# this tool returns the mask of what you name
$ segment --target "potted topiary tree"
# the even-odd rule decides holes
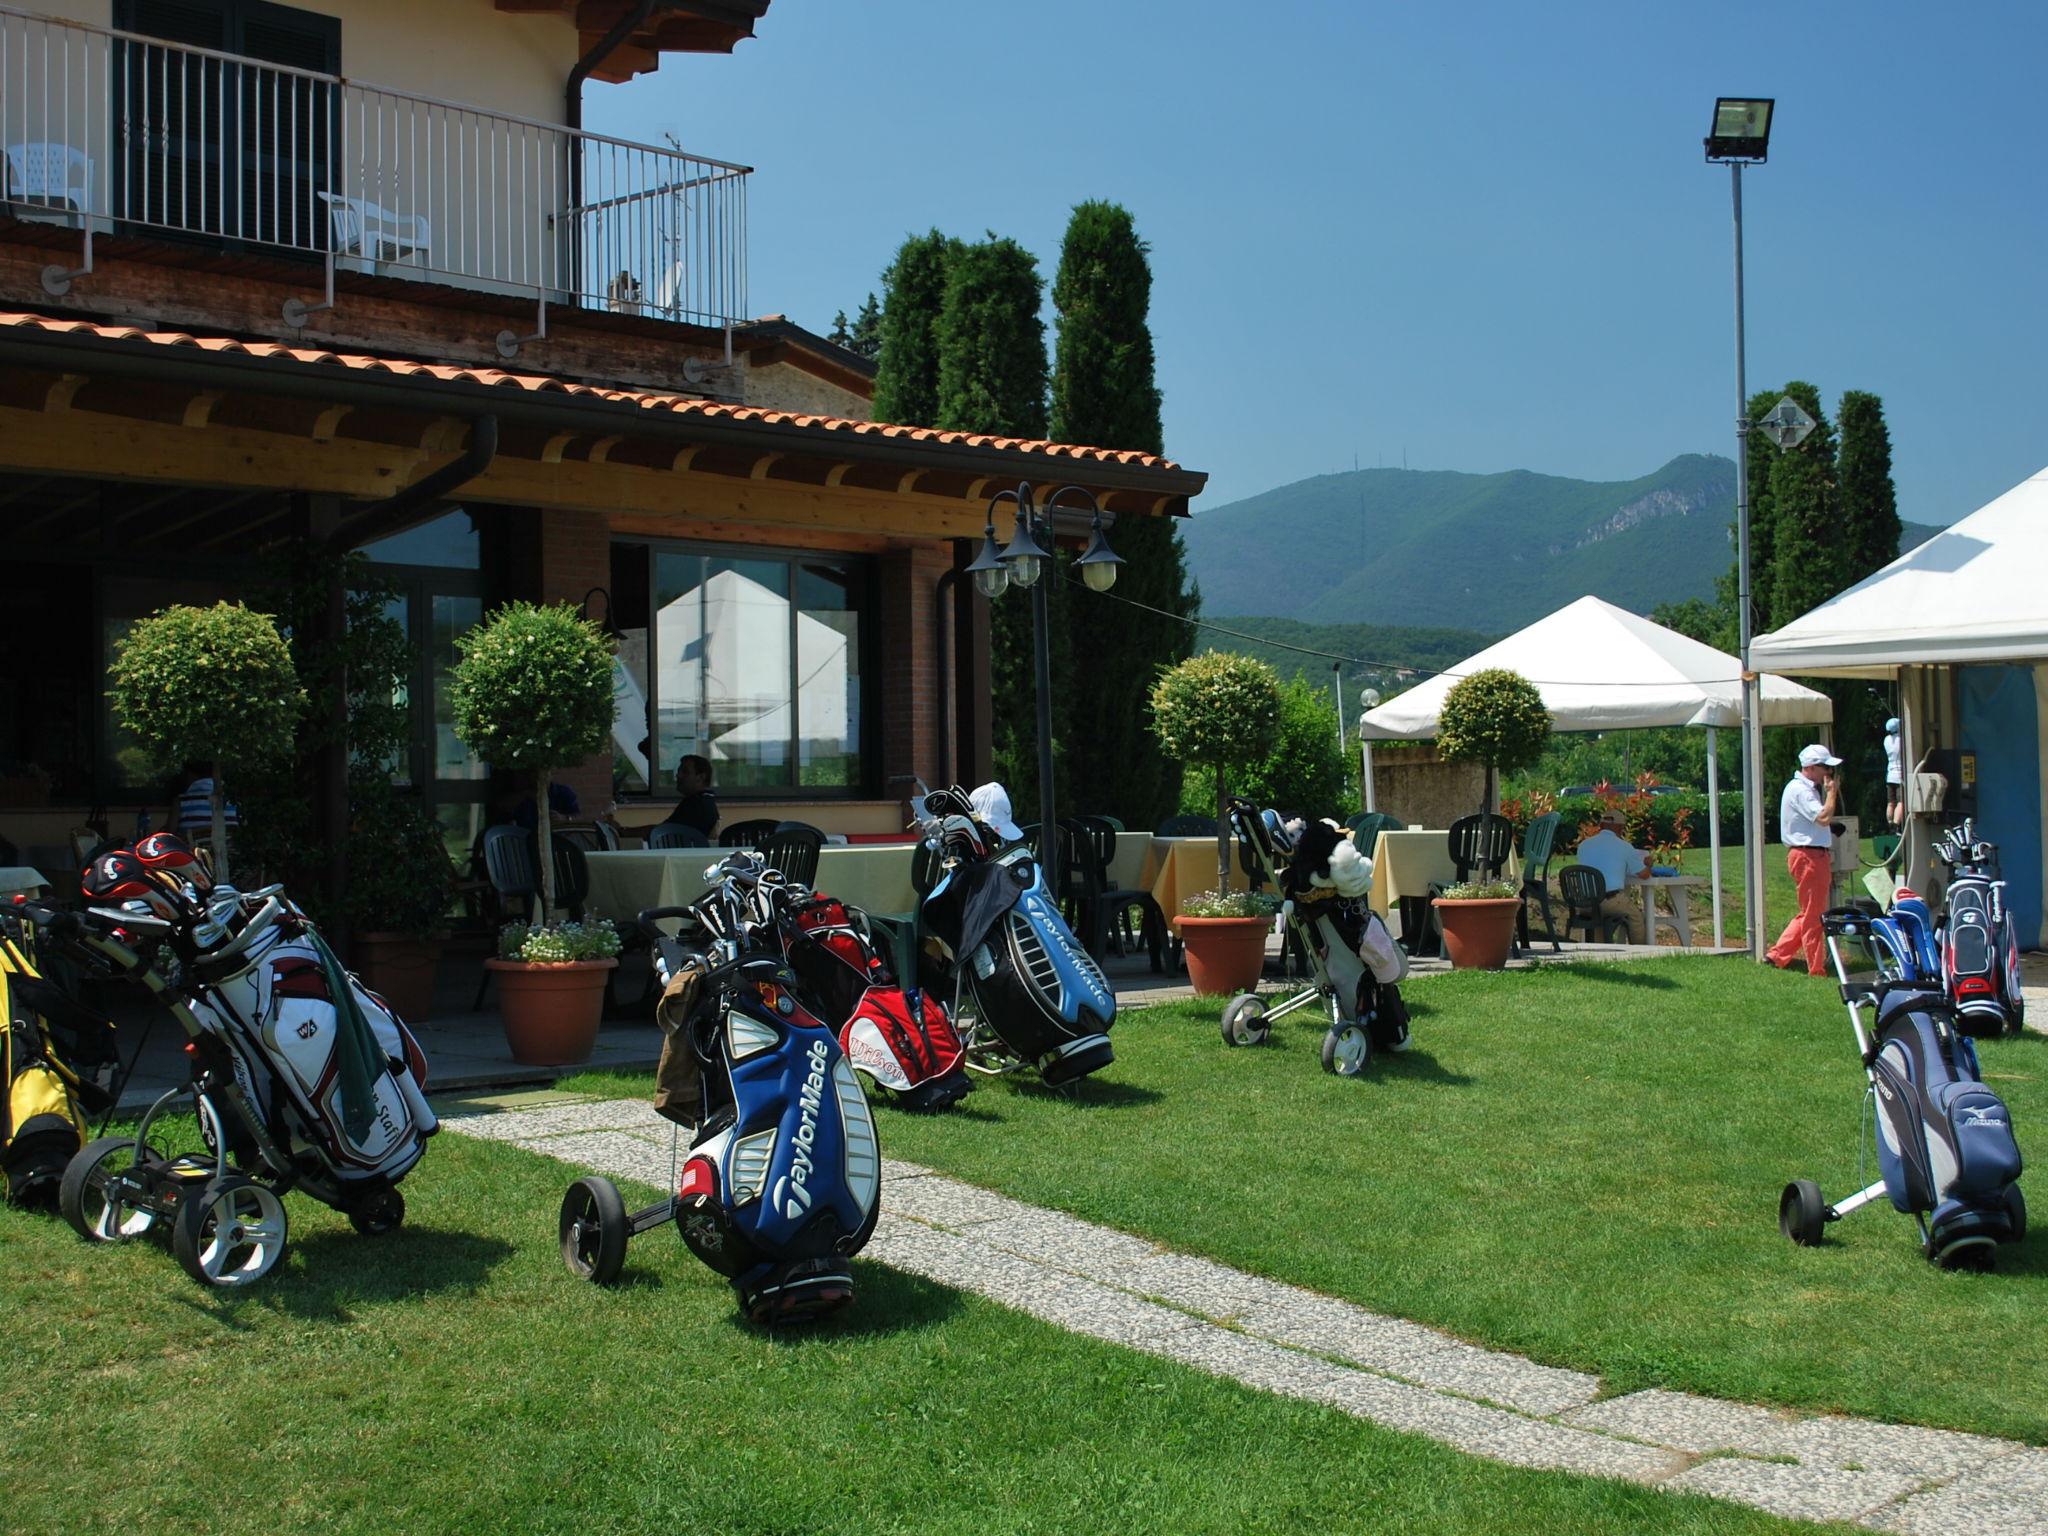
[[[501,1016],[511,1038],[516,1014],[528,1059],[544,1056],[553,1064],[587,1059],[601,1017],[607,973],[616,967],[617,939],[612,933],[609,947],[585,943],[583,930],[555,939],[575,925],[552,926],[554,871],[547,789],[552,772],[606,750],[614,721],[612,646],[569,604],[543,606],[515,601],[457,640],[460,653],[449,687],[455,732],[469,748],[498,769],[529,770],[534,776],[538,863],[543,909],[537,929],[508,928],[498,957],[484,963],[498,975]],[[558,1037],[553,1044],[532,1043],[543,1022]]]
[[[1536,686],[1511,669],[1496,668],[1479,671],[1459,681],[1446,695],[1439,718],[1438,749],[1445,761],[1482,763],[1486,771],[1481,815],[1492,810],[1498,773],[1526,767],[1539,757],[1551,731],[1551,717]],[[1479,881],[1453,887],[1433,902],[1454,968],[1502,969],[1510,952],[1521,900],[1518,886],[1498,879],[1499,870],[1482,866]]]
[[[231,875],[225,824],[225,770],[256,769],[289,757],[304,698],[288,647],[270,616],[225,601],[210,608],[172,606],[138,622],[117,645],[109,692],[117,720],[136,736],[148,758],[168,774],[190,760],[209,763],[211,775],[212,843],[215,877],[225,884]]]
[[[1152,692],[1153,730],[1169,757],[1211,768],[1216,781],[1218,890],[1190,900],[1172,920],[1187,950],[1190,975],[1199,990],[1206,990],[1202,977],[1212,977],[1214,986],[1231,979],[1230,991],[1246,990],[1257,984],[1270,917],[1229,909],[1229,774],[1262,761],[1269,754],[1279,717],[1281,690],[1276,672],[1258,660],[1224,651],[1193,656],[1162,673]]]

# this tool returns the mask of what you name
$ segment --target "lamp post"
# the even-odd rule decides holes
[[[1754,960],[1763,960],[1765,939],[1761,862],[1763,815],[1757,789],[1761,774],[1760,688],[1750,660],[1755,616],[1752,602],[1747,449],[1751,423],[1747,417],[1742,228],[1742,171],[1744,164],[1764,164],[1775,99],[1717,98],[1711,130],[1704,142],[1707,163],[1728,163],[1731,173],[1734,238],[1738,569],[1738,615],[1743,713],[1741,766],[1745,853],[1745,907],[1748,944]]]
[[[1048,888],[1057,892],[1059,879],[1053,777],[1048,581],[1043,579],[1051,564],[1056,532],[1056,512],[1064,499],[1078,499],[1090,514],[1090,542],[1076,563],[1089,590],[1105,593],[1114,585],[1122,558],[1113,551],[1106,537],[1103,511],[1094,495],[1079,485],[1060,486],[1039,507],[1032,485],[1025,481],[990,498],[982,548],[967,569],[984,598],[998,599],[1012,584],[1032,591],[1034,684],[1039,788],[1040,861]],[[995,535],[997,508],[1006,502],[1014,507],[1015,523],[1009,547],[998,550]]]
[[[1364,707],[1359,722],[1359,744],[1360,748],[1363,810],[1369,813],[1377,810],[1372,768],[1370,740],[1367,723],[1370,712],[1381,704],[1381,695],[1377,689],[1368,686],[1360,698]]]

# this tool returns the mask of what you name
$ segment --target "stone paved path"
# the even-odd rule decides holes
[[[884,1161],[883,1214],[863,1257],[999,1302],[1068,1330],[1136,1349],[1269,1392],[1309,1401],[1511,1465],[1623,1479],[1732,1500],[1793,1518],[1847,1520],[1894,1532],[2048,1533],[2048,1450],[1981,1436],[1844,1418],[1810,1416],[1656,1390],[1603,1398],[1600,1378],[1475,1346],[1431,1329],[1158,1246],[1140,1238],[1016,1201],[909,1164]],[[672,1169],[670,1127],[641,1100],[577,1101],[511,1096],[449,1107],[444,1120],[450,1131],[509,1143],[609,1175],[667,1188]]]

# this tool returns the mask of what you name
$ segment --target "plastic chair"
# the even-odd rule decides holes
[[[736,847],[759,848],[774,835],[782,823],[772,819],[759,818],[732,823],[721,831],[718,841],[721,847]]]
[[[1146,945],[1153,972],[1164,973],[1165,917],[1148,890],[1112,887],[1110,868],[1115,855],[1118,825],[1109,818],[1079,817],[1072,822],[1077,856],[1091,889],[1086,909],[1089,920],[1082,938],[1091,955],[1099,958],[1115,939],[1118,954],[1128,953],[1128,947],[1141,940]],[[1139,930],[1131,934],[1128,915],[1134,910],[1139,913]]]
[[[1548,883],[1549,868],[1562,815],[1552,812],[1532,820],[1525,831],[1523,842],[1523,881],[1521,893],[1525,904],[1517,919],[1517,947],[1525,952],[1529,949],[1530,932],[1527,919],[1526,901],[1533,899],[1539,903],[1544,920],[1544,935],[1552,943],[1554,952],[1561,952]]]
[[[1179,814],[1170,817],[1160,824],[1155,835],[1163,837],[1215,837],[1220,827],[1215,817],[1189,814]]]
[[[1567,910],[1564,936],[1569,937],[1575,928],[1587,936],[1584,942],[1593,942],[1593,935],[1598,933],[1606,942],[1626,942],[1630,926],[1625,918],[1604,912],[1601,907],[1608,895],[1603,874],[1592,866],[1575,863],[1562,868],[1558,873],[1559,890]],[[1617,929],[1622,937],[1618,941],[1614,937]]]
[[[785,824],[768,839],[756,846],[769,868],[779,871],[788,880],[807,887],[813,886],[816,879],[819,855],[825,836],[816,829],[796,823]]]
[[[1353,834],[1353,841],[1362,854],[1371,857],[1381,831],[1402,831],[1403,824],[1398,817],[1382,812],[1364,812],[1348,819],[1346,826]]]
[[[705,848],[711,846],[710,838],[698,828],[681,823],[665,822],[651,827],[646,834],[646,846],[650,849]]]
[[[84,150],[58,142],[26,142],[7,145],[5,153],[9,174],[6,195],[9,199],[51,207],[61,207],[83,215],[91,210],[91,159]]]
[[[1512,823],[1505,817],[1492,813],[1464,817],[1453,822],[1448,833],[1450,855],[1460,883],[1469,881],[1482,869],[1496,872],[1502,869],[1512,848],[1514,831]]]

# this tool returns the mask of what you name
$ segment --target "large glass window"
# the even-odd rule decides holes
[[[717,788],[727,793],[785,794],[799,790],[859,791],[865,786],[861,676],[867,569],[849,559],[614,545],[614,619],[619,632],[614,739],[620,788],[667,793],[680,758],[694,754],[710,760]]]

